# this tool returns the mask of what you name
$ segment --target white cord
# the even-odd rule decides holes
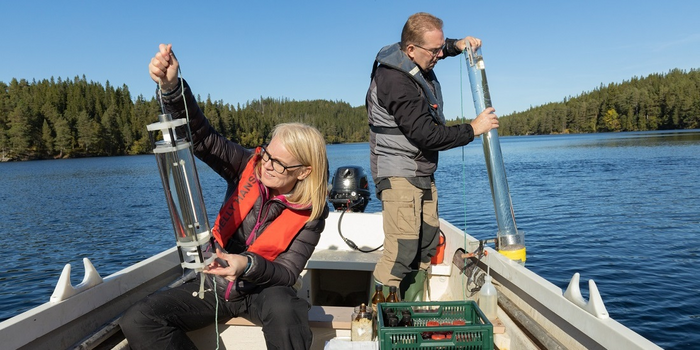
[[[219,300],[218,296],[216,292],[217,288],[216,285],[217,285],[215,276],[211,279],[213,280],[214,290],[214,296],[216,301],[215,312],[215,327],[216,341],[217,347],[216,345],[216,350],[220,350],[219,349],[220,343],[219,345],[220,340],[218,326],[218,318]]]

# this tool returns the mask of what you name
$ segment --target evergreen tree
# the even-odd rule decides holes
[[[9,116],[9,129],[7,133],[9,139],[9,143],[12,155],[25,160],[29,155],[31,143],[31,127],[28,107],[24,104],[19,104]]]
[[[7,133],[3,124],[4,123],[0,123],[0,161],[4,161],[9,158],[7,153],[10,147],[8,138]]]
[[[45,118],[43,123],[42,130],[42,139],[43,143],[42,145],[44,150],[47,155],[51,155],[53,153],[54,141],[54,137],[53,137],[51,128],[48,122]]]
[[[88,115],[87,111],[81,111],[78,117],[77,129],[78,137],[77,136],[78,146],[87,154],[94,154],[100,152],[97,150],[103,150],[102,138],[103,132],[102,125]]]
[[[56,133],[55,142],[55,150],[59,152],[58,157],[63,157],[70,154],[72,150],[73,141],[73,137],[70,129],[68,121],[62,117],[59,117],[56,121],[54,125],[55,135]]]
[[[100,124],[102,128],[102,139],[103,143],[101,151],[105,154],[109,156],[122,154],[122,136],[118,125],[117,118],[118,114],[116,106],[112,103],[102,115]]]

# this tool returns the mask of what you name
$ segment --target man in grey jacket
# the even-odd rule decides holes
[[[403,28],[401,42],[384,47],[377,53],[366,98],[366,105],[370,127],[371,172],[376,185],[377,198],[381,198],[385,238],[383,255],[374,270],[375,281],[385,287],[397,286],[401,292],[401,299],[409,301],[420,300],[426,272],[439,241],[439,230],[437,192],[434,181],[434,172],[438,166],[438,152],[468,144],[477,136],[499,126],[494,108],[489,107],[470,123],[451,126],[445,126],[441,88],[433,69],[438,60],[460,54],[469,45],[477,49],[481,44],[480,40],[469,36],[459,40],[444,38],[442,20],[427,13],[417,13],[409,17]]]

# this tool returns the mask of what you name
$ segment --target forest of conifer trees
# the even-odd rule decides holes
[[[17,160],[138,154],[149,153],[150,149],[146,125],[156,121],[161,108],[155,98],[132,97],[127,86],[113,87],[107,81],[104,85],[90,81],[84,76],[72,80],[52,79],[31,82],[14,79],[8,84],[0,81],[0,160]],[[655,74],[595,88],[590,92],[501,117],[500,136],[518,135],[686,129],[700,128],[700,73],[697,69],[687,72],[675,69],[665,74]],[[213,101],[198,96],[199,105],[214,127],[227,137],[251,148],[263,143],[274,125],[282,122],[297,121],[315,126],[324,134],[328,143],[366,142],[368,138],[367,118],[364,106],[352,107],[346,102],[321,100],[305,101],[265,98],[233,106],[223,101]],[[450,124],[464,122],[452,120]]]
[[[90,82],[84,77],[71,80],[43,80],[39,82],[13,79],[8,85],[0,81],[0,155],[4,160],[14,160],[142,154],[152,151],[145,125],[155,122],[162,110],[154,97],[147,101],[142,95],[133,100],[127,86],[117,87]],[[328,143],[359,142],[367,140],[368,129],[364,107],[352,107],[347,103],[321,100],[309,101],[292,101],[284,99],[262,98],[242,105],[232,106],[221,101],[203,100],[198,96],[198,103],[214,127],[227,137],[249,147],[260,145],[270,133],[274,125],[282,122],[297,121],[316,126],[325,136]]]
[[[614,83],[596,88],[592,91],[573,97],[565,98],[563,102],[551,103],[533,108],[501,118],[501,124],[498,135],[520,135],[633,131],[684,129],[700,129],[700,71],[694,70],[687,72],[675,69],[665,74],[653,74],[643,78],[636,77],[618,84]]]

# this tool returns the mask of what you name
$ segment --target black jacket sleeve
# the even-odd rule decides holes
[[[252,154],[252,151],[245,148],[223,136],[212,127],[200,108],[186,81],[183,80],[185,100],[179,83],[174,91],[162,96],[166,113],[171,113],[174,119],[186,117],[185,109],[186,105],[190,120],[190,129],[192,134],[194,154],[204,162],[229,183],[236,182],[246,163]]]
[[[427,99],[423,97],[421,87],[407,75],[400,71],[381,65],[376,71],[377,96],[379,103],[393,116],[401,132],[420,149],[435,151],[441,151],[465,145],[474,140],[474,132],[470,124],[461,124],[450,126],[436,124],[431,116]]]

